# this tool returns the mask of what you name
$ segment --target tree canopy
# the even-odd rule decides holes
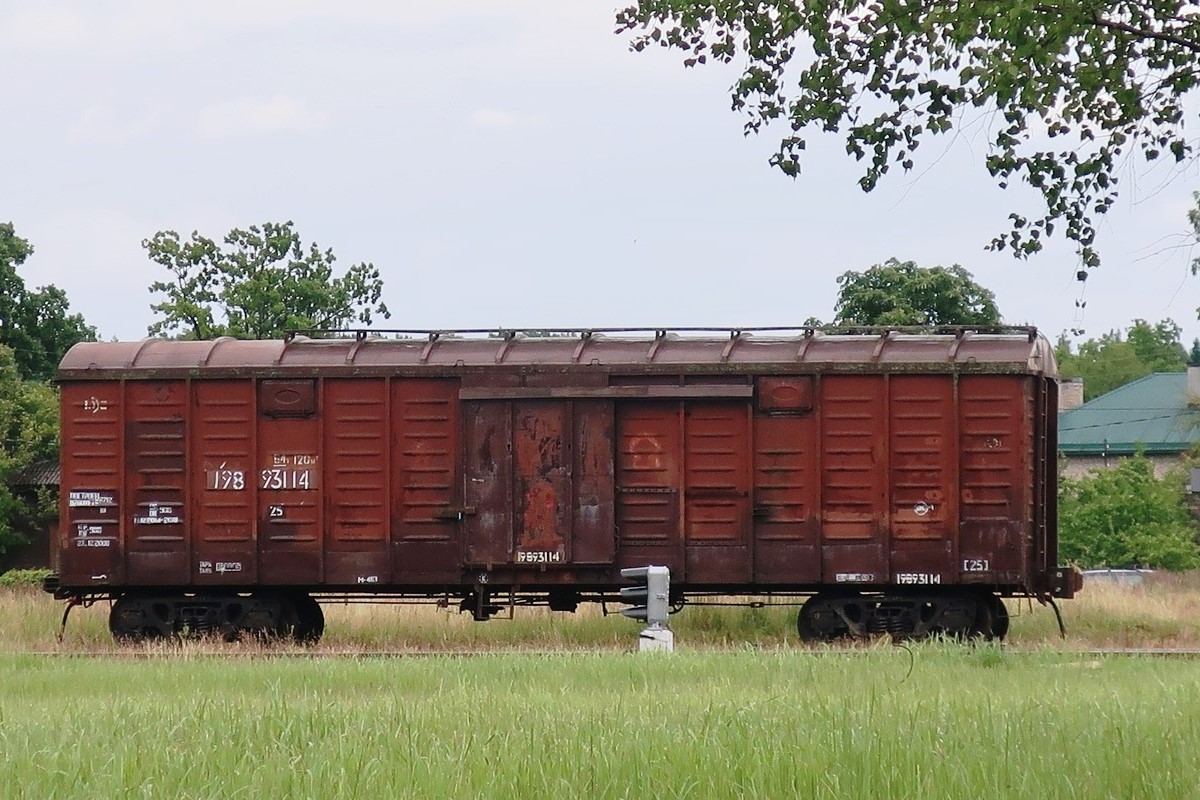
[[[1095,247],[1096,219],[1112,208],[1125,158],[1137,153],[1145,161],[1185,162],[1194,150],[1184,132],[1185,100],[1200,80],[1200,19],[1193,4],[1172,0],[1091,0],[1087,2],[906,2],[902,0],[833,0],[743,3],[706,0],[641,0],[616,13],[617,32],[631,34],[634,51],[655,45],[683,50],[685,66],[744,58],[743,72],[732,87],[733,108],[745,113],[748,134],[778,120],[788,127],[771,162],[788,175],[797,176],[810,130],[844,136],[847,153],[865,164],[860,184],[868,192],[894,167],[913,169],[915,150],[932,136],[961,130],[973,110],[996,113],[988,131],[987,170],[1002,188],[1019,181],[1035,189],[1044,201],[1044,211],[1030,220],[1017,212],[989,246],[1024,257],[1041,250],[1044,240],[1058,230],[1077,246],[1085,270],[1101,263]]]
[[[1060,375],[1065,378],[1083,378],[1084,399],[1089,400],[1139,378],[1158,372],[1178,372],[1186,369],[1188,354],[1180,340],[1182,329],[1171,318],[1152,324],[1138,318],[1125,332],[1111,331],[1097,339],[1093,338],[1082,343],[1076,352],[1065,334],[1060,337],[1055,348]]]
[[[224,335],[242,338],[274,338],[290,330],[343,328],[357,322],[369,325],[376,314],[386,318],[391,316],[381,298],[382,280],[378,269],[366,262],[353,265],[340,277],[334,277],[335,256],[331,249],[321,250],[315,243],[305,246],[290,221],[232,230],[219,243],[194,231],[186,242],[174,230],[161,231],[142,243],[152,261],[167,269],[171,278],[151,284],[150,293],[164,295],[163,301],[150,305],[152,310],[163,317],[148,328],[151,335],[172,335],[195,339],[209,339]]]
[[[30,291],[17,270],[33,252],[33,247],[28,241],[16,235],[12,223],[0,223],[0,343],[11,349],[18,372],[26,380],[45,380],[52,377],[62,356],[76,342],[96,340],[96,329],[85,323],[81,315],[69,313],[69,303],[65,292],[51,284]]]
[[[845,326],[905,325],[999,325],[1001,320],[993,293],[975,282],[970,272],[958,265],[947,267],[921,267],[910,261],[901,262],[893,258],[882,264],[877,264],[862,272],[848,271],[837,278],[840,288],[835,306],[835,324]]]
[[[1196,544],[1195,523],[1186,505],[1183,474],[1178,469],[1162,479],[1155,477],[1152,463],[1142,454],[1122,460],[1113,468],[1093,471],[1081,479],[1061,479],[1059,501],[1059,539],[1061,559],[1086,568],[1144,566],[1175,570],[1191,569],[1200,566],[1200,549]]]
[[[54,510],[45,499],[18,494],[9,483],[24,470],[37,461],[57,457],[59,445],[58,404],[56,391],[46,383],[22,380],[13,351],[0,344],[0,553],[25,540],[24,533],[38,526]]]

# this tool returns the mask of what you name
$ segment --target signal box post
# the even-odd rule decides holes
[[[670,589],[670,572],[667,566],[648,566],[621,569],[622,578],[638,582],[639,585],[619,588],[622,602],[632,604],[632,608],[622,609],[622,615],[645,622],[646,626],[639,635],[639,652],[655,651],[673,652],[673,634],[668,625]]]

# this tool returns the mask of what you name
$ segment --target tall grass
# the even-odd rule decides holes
[[[709,798],[742,797],[953,798],[1193,798],[1200,767],[1200,680],[1192,663],[1084,657],[1061,653],[1016,654],[993,647],[973,649],[933,644],[908,649],[870,648],[850,657],[819,657],[795,649],[646,655],[582,654],[341,660],[231,661],[199,655],[141,661],[9,655],[0,657],[0,795],[15,798],[425,798]]]
[[[604,616],[597,606],[584,606],[574,615],[537,608],[516,608],[515,618],[476,623],[467,615],[430,606],[380,606],[328,603],[322,605],[327,619],[326,634],[317,650],[427,652],[494,650],[627,650],[635,640],[638,624],[616,614]],[[1077,599],[1061,602],[1069,638],[1060,640],[1053,611],[1032,602],[1007,602],[1012,621],[1008,642],[1015,647],[1062,647],[1079,649],[1103,647],[1200,647],[1200,576],[1192,575],[1157,580],[1137,588],[1090,585]],[[0,588],[0,651],[129,651],[113,644],[107,629],[108,604],[73,610],[62,644],[55,640],[63,606],[34,588]],[[796,605],[768,605],[762,608],[690,606],[670,619],[679,648],[799,647],[795,626]],[[211,642],[199,649],[242,652],[255,649],[243,643],[229,647]]]

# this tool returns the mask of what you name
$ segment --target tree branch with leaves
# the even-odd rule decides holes
[[[274,338],[292,330],[344,328],[356,323],[369,325],[377,314],[385,319],[391,315],[381,299],[383,286],[379,270],[367,262],[352,265],[341,277],[334,274],[335,255],[331,249],[322,250],[315,244],[304,246],[291,221],[231,230],[219,243],[196,232],[186,242],[174,231],[161,231],[142,243],[152,261],[167,269],[171,278],[151,284],[150,292],[165,296],[150,308],[163,317],[148,328],[151,335],[171,335],[192,339],[209,339],[224,335],[240,338]]]
[[[12,223],[0,223],[0,344],[12,348],[15,365],[22,379],[35,381],[48,380],[53,376],[63,355],[77,342],[96,340],[97,330],[86,323],[81,315],[70,313],[67,293],[52,284],[30,290],[17,270],[34,252],[33,246],[25,239],[17,235]]]
[[[747,134],[778,121],[788,128],[770,162],[788,175],[798,176],[810,131],[842,135],[847,153],[866,165],[858,183],[868,192],[895,167],[912,170],[915,151],[931,137],[963,129],[967,111],[993,112],[998,123],[991,127],[986,169],[1002,188],[1021,181],[1041,195],[1045,211],[1032,218],[1013,212],[1006,230],[992,238],[989,247],[1026,257],[1041,250],[1046,239],[1057,231],[1076,244],[1083,272],[1101,264],[1095,244],[1097,219],[1110,210],[1118,194],[1118,174],[1125,158],[1138,153],[1145,161],[1187,162],[1194,150],[1184,131],[1185,98],[1196,89],[1200,71],[1200,17],[1194,4],[1175,0],[1035,2],[1028,0],[870,0],[761,0],[642,0],[616,13],[617,33],[630,34],[632,50],[660,46],[683,51],[685,66],[743,60],[743,72],[732,88],[733,108],[745,113]]]
[[[835,305],[835,324],[841,326],[929,326],[962,325],[995,326],[1002,322],[993,292],[977,283],[970,272],[958,265],[947,267],[921,267],[911,261],[901,261],[891,258],[864,271],[847,271],[837,278],[840,289]]]

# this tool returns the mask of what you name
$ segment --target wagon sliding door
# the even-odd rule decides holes
[[[464,452],[464,503],[463,526],[466,538],[466,562],[473,566],[514,564],[545,568],[568,564],[611,563],[614,555],[613,523],[612,403],[607,401],[585,400],[524,399],[516,400],[469,400],[463,403]]]

